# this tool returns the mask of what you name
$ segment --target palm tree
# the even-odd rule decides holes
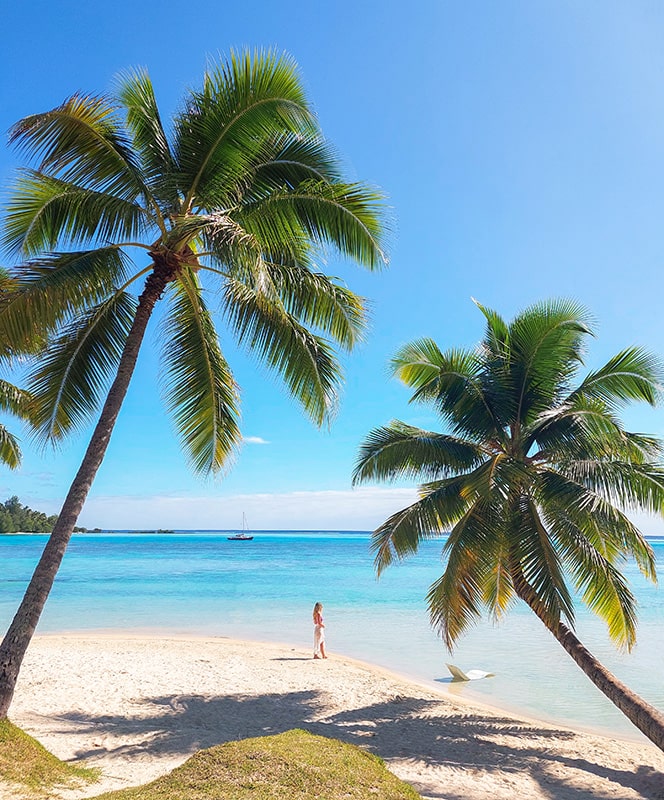
[[[56,526],[0,648],[0,718],[7,713],[19,669],[81,509],[106,450],[153,310],[162,296],[166,307],[163,326],[166,403],[195,471],[215,474],[230,462],[240,442],[238,422],[239,392],[221,349],[208,299],[215,289],[230,333],[283,379],[287,388],[318,425],[331,418],[341,377],[335,346],[350,350],[364,332],[364,302],[341,283],[317,270],[315,260],[329,248],[371,270],[382,266],[383,201],[379,192],[343,180],[338,162],[326,144],[304,94],[294,62],[282,55],[245,52],[208,68],[201,89],[189,91],[170,128],[164,127],[147,72],[139,70],[121,76],[116,98],[75,95],[51,111],[22,119],[11,131],[11,138],[38,163],[19,177],[6,213],[5,246],[23,260],[14,273],[19,287],[0,320],[0,330],[14,342],[23,342],[36,332],[50,335],[50,345],[32,370],[30,385],[37,399],[34,421],[41,440],[57,441],[89,420],[114,375],[83,461],[66,497]],[[129,291],[138,280],[144,282],[137,301]],[[129,252],[144,257],[134,263]]]
[[[396,420],[371,432],[361,446],[354,481],[422,479],[417,502],[391,516],[372,535],[377,573],[417,550],[420,542],[450,532],[442,550],[448,559],[443,574],[431,587],[427,596],[430,617],[450,652],[460,635],[481,617],[483,607],[498,621],[517,598],[525,602],[597,687],[656,745],[664,750],[664,715],[629,690],[596,660],[574,634],[575,594],[606,622],[611,639],[627,651],[636,643],[636,601],[619,567],[626,557],[633,557],[646,578],[656,580],[653,550],[623,509],[661,512],[664,502],[664,471],[659,463],[664,445],[652,437],[625,431],[616,411],[632,400],[656,403],[661,368],[653,357],[639,348],[627,348],[575,385],[578,370],[583,363],[583,344],[591,329],[587,313],[574,302],[558,301],[531,306],[508,324],[496,313],[479,305],[487,320],[486,333],[477,349],[441,351],[430,338],[405,345],[392,360],[393,372],[414,391],[412,401],[432,404],[450,430],[447,434],[426,431]]]

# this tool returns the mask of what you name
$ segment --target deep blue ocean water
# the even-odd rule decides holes
[[[637,735],[619,712],[597,691],[529,610],[519,603],[500,627],[484,622],[464,636],[451,658],[428,623],[425,598],[429,585],[442,573],[440,541],[425,542],[417,556],[388,569],[378,582],[375,577],[367,532],[257,532],[252,542],[228,542],[226,532],[74,534],[40,624],[41,632],[100,629],[115,629],[198,634],[290,643],[310,648],[312,635],[311,611],[315,601],[323,602],[328,649],[371,662],[439,688],[446,688],[528,716],[623,736]],[[624,567],[639,601],[639,634],[637,647],[629,656],[615,651],[601,623],[579,607],[577,631],[590,650],[624,682],[664,711],[664,593],[644,580],[632,563]],[[4,630],[10,621],[47,538],[40,535],[0,535],[0,623]],[[465,670],[479,668],[496,673],[495,677],[473,683],[449,685],[445,661],[452,661]],[[664,540],[652,539],[660,570],[664,572]]]

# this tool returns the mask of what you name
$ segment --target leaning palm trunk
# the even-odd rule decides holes
[[[157,269],[149,276],[139,301],[134,320],[123,350],[116,375],[80,467],[72,483],[55,526],[31,579],[22,601],[0,646],[0,719],[6,718],[13,696],[21,664],[40,618],[77,520],[105,454],[116,421],[133,374],[143,337],[154,307],[169,279],[166,269]]]
[[[664,714],[644,700],[632,691],[599,662],[564,623],[551,624],[546,618],[535,592],[522,576],[517,574],[514,578],[515,590],[517,594],[539,618],[560,644],[598,689],[648,738],[664,752]]]

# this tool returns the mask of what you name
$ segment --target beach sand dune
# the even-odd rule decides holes
[[[62,759],[83,759],[102,770],[100,784],[56,795],[70,800],[152,780],[183,762],[197,750],[232,740],[302,728],[359,745],[382,757],[394,773],[411,784],[426,798],[457,800],[473,798],[556,800],[664,798],[664,756],[652,745],[618,741],[518,719],[452,698],[386,672],[338,655],[315,662],[308,652],[282,645],[246,643],[222,639],[75,634],[36,636],[26,658],[10,718]]]

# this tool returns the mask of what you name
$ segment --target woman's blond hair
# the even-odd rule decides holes
[[[313,609],[313,615],[312,615],[315,621],[316,615],[320,613],[323,607],[322,603],[318,602],[316,602]]]

